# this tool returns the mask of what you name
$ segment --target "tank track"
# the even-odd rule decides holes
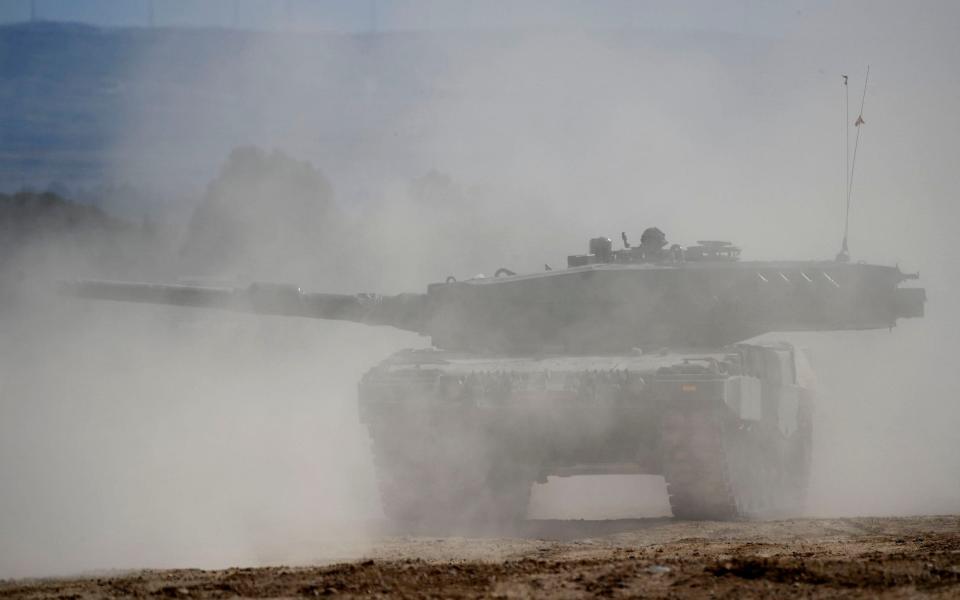
[[[672,511],[676,518],[696,520],[727,520],[739,518],[762,518],[794,516],[800,512],[804,503],[809,467],[810,406],[805,404],[801,409],[799,430],[789,438],[763,431],[759,425],[738,420],[720,407],[704,404],[670,407],[663,415],[661,426],[661,448],[662,464]]]
[[[716,410],[704,407],[688,410],[669,409],[662,417],[661,428],[661,442],[662,462],[671,508],[675,517],[683,519],[706,520],[726,520],[740,516],[735,489],[727,464],[723,425]]]

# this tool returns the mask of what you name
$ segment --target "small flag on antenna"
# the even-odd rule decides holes
[[[857,119],[854,124],[857,127],[861,126],[859,125],[865,124],[865,120],[863,118],[861,114]]]

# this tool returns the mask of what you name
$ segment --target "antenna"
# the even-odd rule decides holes
[[[849,99],[848,74],[841,75],[843,88],[841,105],[842,143],[844,149],[843,164],[843,186],[841,200],[841,209],[843,210],[846,203],[849,188],[850,166],[849,141]],[[836,258],[836,262],[847,262],[849,259],[849,254],[847,246],[847,234],[845,225],[841,249]],[[845,221],[847,217],[846,212],[841,212]]]
[[[844,221],[844,230],[841,250],[835,259],[839,262],[849,262],[848,238],[850,210],[857,153],[862,130],[861,126],[867,122],[863,119],[863,113],[870,69],[868,64],[866,72],[859,114],[853,125],[857,130],[852,158],[849,153],[849,95],[847,89],[847,76],[843,75],[846,94],[845,107],[846,157],[847,162]]]
[[[30,22],[32,23],[36,22],[37,18],[37,11],[36,0],[30,0]]]
[[[155,13],[154,0],[147,0],[147,24],[150,29],[155,28]]]
[[[232,25],[233,29],[238,29],[239,15],[239,9],[238,0],[234,0],[232,8]]]

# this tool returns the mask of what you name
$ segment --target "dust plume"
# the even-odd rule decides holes
[[[778,37],[677,31],[585,30],[384,34],[377,36],[186,31],[159,36],[127,65],[121,132],[111,147],[111,173],[175,200],[157,208],[156,244],[53,239],[27,244],[3,264],[3,286],[12,289],[0,315],[0,578],[114,568],[256,564],[361,556],[381,515],[366,432],[357,419],[356,384],[367,369],[399,348],[427,345],[427,339],[389,329],[339,323],[189,312],[175,308],[63,302],[46,285],[61,278],[108,277],[136,280],[282,281],[325,292],[418,292],[451,274],[460,279],[506,267],[522,273],[563,266],[565,255],[584,252],[587,238],[658,226],[675,242],[730,238],[750,258],[833,258],[841,237],[841,74],[849,74],[854,98],[867,63],[871,64],[849,242],[855,258],[919,271],[930,298],[925,319],[902,322],[894,331],[778,335],[810,349],[819,378],[810,515],[954,513],[960,511],[955,354],[960,319],[948,309],[960,286],[953,252],[958,134],[957,9],[952,3],[922,3],[923,10],[894,3],[866,2],[808,9]],[[657,516],[665,513],[661,479],[582,479],[551,482],[534,490],[532,516]],[[612,493],[601,515],[591,509]]]

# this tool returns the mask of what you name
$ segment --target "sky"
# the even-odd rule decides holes
[[[152,12],[154,26],[234,27],[245,29],[296,29],[313,31],[426,30],[476,30],[522,28],[562,29],[574,27],[709,30],[778,36],[795,27],[807,14],[829,3],[824,0],[786,0],[774,3],[757,0],[737,0],[721,3],[705,0],[681,0],[674,2],[655,2],[648,0],[490,0],[482,2],[467,0],[202,0],[3,0],[0,4],[0,23],[20,22],[30,19],[32,3],[37,19],[81,22],[105,26],[148,26]]]

